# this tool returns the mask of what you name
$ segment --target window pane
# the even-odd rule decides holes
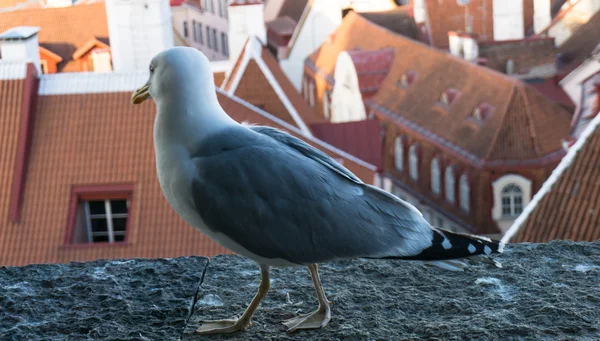
[[[94,243],[103,242],[108,242],[109,240],[109,239],[108,235],[95,235],[97,236],[93,236],[93,241]]]
[[[108,230],[107,223],[107,219],[105,218],[93,218],[95,219],[91,219],[91,226],[92,232],[104,232]]]
[[[125,231],[126,226],[127,218],[113,218],[113,231],[117,232],[118,231]]]
[[[102,201],[88,201],[89,206],[91,215],[102,215],[106,214],[105,209],[105,203],[102,199]]]
[[[125,235],[114,235],[114,241],[116,242],[120,242],[124,241],[125,237]]]
[[[112,214],[117,214],[128,213],[127,200],[111,200],[111,210]]]

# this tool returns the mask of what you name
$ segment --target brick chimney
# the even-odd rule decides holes
[[[21,62],[30,61],[35,67],[38,74],[42,74],[41,70],[38,37],[39,27],[25,26],[19,26],[8,30],[0,34],[0,52],[3,60],[8,61],[17,61]]]
[[[236,60],[241,52],[242,48],[246,41],[250,36],[256,36],[263,45],[266,44],[266,31],[264,19],[264,2],[261,0],[231,0],[228,7],[229,23],[229,56],[230,60]]]

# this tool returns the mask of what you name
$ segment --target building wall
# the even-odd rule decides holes
[[[128,1],[106,0],[106,9],[113,65],[115,71],[120,72],[143,71],[147,70],[150,61],[157,53],[174,46],[170,5],[168,0],[136,0]]]
[[[279,13],[285,1],[286,0],[267,0],[266,2],[265,0],[264,14],[264,18],[265,22],[268,22],[275,19]]]
[[[536,76],[535,71],[544,66],[550,70],[545,70],[545,74],[540,76],[545,76],[549,73],[552,77],[556,72],[556,64],[555,66],[556,54],[553,39],[529,39],[516,41],[485,43],[480,44],[478,50],[478,57],[487,58],[486,66],[502,73],[506,73],[506,66],[509,59],[514,62],[514,74]]]
[[[525,32],[524,11],[523,0],[493,0],[494,26],[494,40],[502,40],[523,39]]]
[[[350,55],[344,51],[339,54],[336,64],[334,77],[336,82],[333,88],[331,100],[332,102],[330,117],[330,121],[334,123],[363,120],[366,119],[366,112],[361,91],[360,90],[357,73],[353,62]]]
[[[492,170],[488,169],[483,170],[466,163],[430,143],[415,136],[409,131],[405,131],[389,121],[383,121],[385,128],[383,169],[385,174],[392,178],[395,185],[390,187],[392,192],[396,191],[397,195],[406,198],[424,213],[425,217],[434,225],[461,231],[468,231],[480,234],[496,235],[505,232],[512,223],[516,217],[508,217],[497,216],[500,198],[499,194],[505,184],[510,183],[513,178],[523,178],[530,181],[529,186],[523,186],[524,195],[523,200],[523,208],[528,203],[536,192],[551,173],[556,164],[528,169],[501,167]],[[414,144],[419,144],[419,176],[417,182],[409,176],[409,147]],[[467,174],[470,186],[470,209],[466,213],[460,206],[460,177],[463,173]],[[446,185],[445,172],[446,166],[454,166],[455,184],[455,198],[454,203],[449,203],[445,196]],[[434,157],[438,157],[440,161],[440,195],[436,194],[432,191],[431,180],[431,162]],[[404,171],[396,170],[395,159],[395,138],[401,135],[404,139]]]
[[[226,0],[202,0],[201,4],[208,6],[203,10],[185,3],[173,10],[173,26],[189,46],[197,48],[201,51],[212,61],[220,61],[229,59],[229,47],[228,43],[229,37],[229,24]],[[212,39],[213,28],[216,32],[217,44],[217,49],[211,44],[209,48],[207,32],[207,26],[210,30],[210,38]],[[187,35],[185,32],[184,25],[187,25]],[[222,38],[225,37],[225,45]],[[226,46],[225,50],[222,46]],[[194,27],[196,31],[194,34]]]

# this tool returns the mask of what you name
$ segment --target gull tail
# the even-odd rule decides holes
[[[504,243],[492,240],[486,237],[472,235],[453,232],[438,228],[433,228],[433,236],[432,245],[427,248],[422,250],[419,254],[411,256],[395,257],[396,258],[410,260],[437,261],[465,258],[477,258],[482,259],[494,253],[502,253],[504,248]],[[496,264],[493,260],[485,261]]]

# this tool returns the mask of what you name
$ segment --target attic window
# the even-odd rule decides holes
[[[482,103],[473,110],[472,116],[476,121],[481,122],[485,121],[489,116],[491,113],[493,108],[490,104],[486,103]]]
[[[401,87],[406,88],[413,83],[416,78],[416,72],[411,70],[409,70],[403,74],[400,80],[398,85]]]
[[[440,102],[446,105],[450,105],[455,101],[459,94],[459,92],[455,89],[449,89],[445,91],[444,91],[441,96],[440,98]]]

